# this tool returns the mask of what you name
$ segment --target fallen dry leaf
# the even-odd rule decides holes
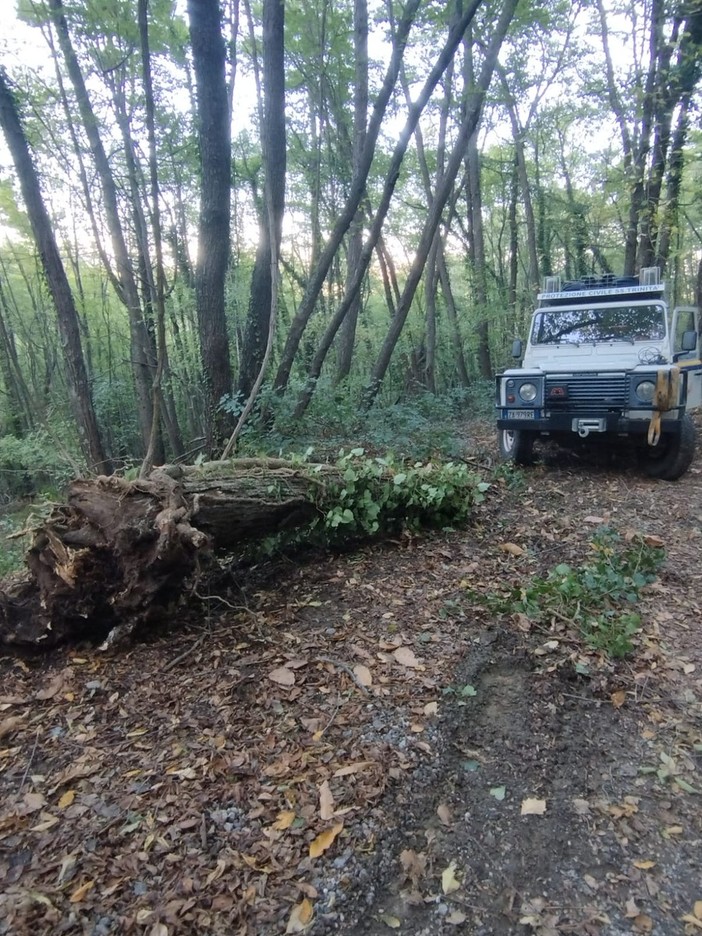
[[[702,931],[702,919],[699,918],[691,914],[686,914],[680,919],[684,922]]]
[[[523,555],[525,551],[523,548],[516,544],[511,542],[507,542],[500,544],[500,550],[513,556],[518,557]]]
[[[8,736],[15,732],[22,724],[24,716],[9,716],[9,717],[0,722],[0,740],[7,736]]]
[[[455,877],[456,867],[456,863],[452,861],[442,873],[442,890],[445,895],[447,895],[456,891],[461,887],[461,882]]]
[[[372,765],[373,761],[362,761],[347,765],[336,770],[333,775],[335,778],[339,778],[361,772],[365,770]]]
[[[310,925],[313,919],[314,913],[313,905],[308,898],[304,898],[301,902],[293,907],[289,918],[285,932],[287,934],[295,934],[304,932]]]
[[[353,671],[359,683],[366,688],[372,686],[373,678],[370,670],[366,665],[358,664],[353,667]]]
[[[287,810],[279,812],[276,820],[272,826],[273,829],[282,831],[287,829],[291,826],[297,816],[294,811]]]
[[[452,821],[450,812],[449,807],[445,804],[440,804],[437,809],[437,814],[444,825],[450,825]]]
[[[42,812],[39,817],[40,821],[37,825],[31,827],[31,831],[38,832],[44,832],[51,828],[59,822],[59,818],[54,816],[50,813]]]
[[[76,793],[73,789],[67,791],[60,797],[58,805],[59,808],[62,809],[68,808],[73,803]]]
[[[319,786],[319,809],[320,817],[324,820],[328,820],[332,818],[334,814],[334,799],[328,781],[326,780]]]
[[[403,646],[397,648],[392,654],[396,661],[402,665],[409,668],[417,668],[419,663],[413,651],[409,647]]]
[[[693,909],[694,916],[701,920],[702,920],[702,900],[700,900],[695,902]]]
[[[295,683],[295,676],[294,672],[286,667],[279,667],[268,673],[268,678],[277,684],[287,687],[292,687]]]
[[[309,856],[312,858],[317,858],[327,850],[333,843],[343,828],[343,822],[339,822],[332,827],[324,831],[313,840],[309,847]]]
[[[543,815],[546,810],[546,800],[531,798],[527,798],[522,801],[521,808],[521,815]]]
[[[634,867],[641,870],[648,870],[656,866],[656,862],[649,860],[634,861]]]
[[[95,885],[95,880],[89,880],[80,885],[71,895],[69,899],[71,903],[77,903],[82,901],[89,892]]]
[[[22,802],[21,813],[26,814],[38,811],[46,805],[46,798],[42,793],[34,792],[29,792],[24,795]]]

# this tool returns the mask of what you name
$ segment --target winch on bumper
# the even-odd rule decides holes
[[[497,420],[497,429],[502,430],[525,431],[537,433],[573,433],[584,439],[595,433],[608,433],[620,435],[642,434],[648,434],[652,410],[634,419],[621,413],[611,412],[601,416],[576,416],[566,413],[541,412],[537,410],[521,411],[519,416],[514,415],[514,411],[503,407],[502,414]],[[673,416],[673,411],[669,411],[671,415],[661,420],[661,433],[678,432],[677,417]]]

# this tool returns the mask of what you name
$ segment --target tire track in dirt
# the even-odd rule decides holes
[[[510,629],[485,629],[472,637],[478,648],[463,659],[456,680],[472,684],[476,693],[447,715],[441,726],[442,746],[433,764],[420,769],[388,810],[388,828],[375,869],[374,895],[353,928],[339,930],[358,936],[396,931],[419,936],[458,932],[484,936],[515,933],[558,934],[686,933],[700,929],[693,907],[702,897],[700,796],[677,785],[676,777],[698,790],[702,729],[699,637],[701,472],[697,467],[678,485],[650,482],[618,470],[543,466],[526,475],[526,491],[505,497],[499,513],[503,531],[523,527],[530,508],[542,521],[557,509],[559,521],[581,531],[584,547],[593,515],[601,515],[616,528],[661,536],[669,557],[660,579],[643,599],[644,631],[635,658],[606,668],[606,679],[581,678],[572,667],[534,656],[535,641]],[[520,815],[521,802],[528,797],[546,800],[544,815]],[[461,886],[446,894],[441,875],[450,866]],[[617,686],[625,692],[626,704],[615,708],[607,692]],[[436,811],[447,806],[449,821],[442,822]],[[503,801],[493,795],[504,786]]]

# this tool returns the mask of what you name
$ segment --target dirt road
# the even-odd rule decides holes
[[[110,658],[82,647],[45,660],[0,660],[0,933],[272,934],[290,932],[361,934],[669,934],[702,932],[702,663],[700,648],[702,474],[698,466],[678,484],[647,481],[626,470],[562,462],[498,481],[470,528],[364,547],[347,554],[265,564],[248,572],[245,586],[207,597],[177,623],[179,631]],[[643,623],[633,655],[615,662],[579,639],[575,620],[535,626],[523,615],[491,611],[480,597],[529,583],[559,563],[586,562],[594,533],[603,527],[662,540],[668,559],[639,604]]]

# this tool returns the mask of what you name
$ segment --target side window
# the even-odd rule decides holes
[[[690,310],[679,310],[677,318],[676,331],[674,338],[674,350],[676,353],[682,351],[682,340],[683,334],[687,331],[692,331],[696,330],[696,317],[694,311]]]

